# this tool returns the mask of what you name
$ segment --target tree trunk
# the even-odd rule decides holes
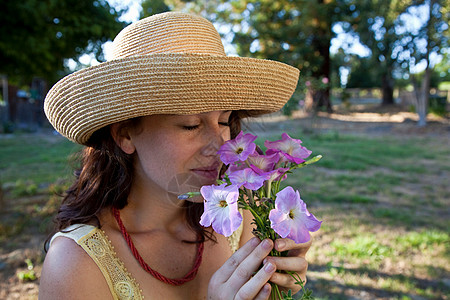
[[[419,117],[418,126],[421,127],[426,126],[427,122],[426,118],[427,116],[427,112],[429,99],[430,85],[431,71],[430,64],[431,42],[431,32],[433,25],[433,18],[432,9],[435,2],[434,0],[429,0],[429,18],[426,25],[426,29],[427,45],[426,49],[427,51],[425,57],[426,65],[424,77],[421,85],[420,92],[418,93],[416,109]]]
[[[312,112],[314,108],[314,91],[310,88],[308,88],[305,95],[305,101],[304,110],[309,113],[310,112]]]
[[[325,110],[330,113],[333,113],[330,97],[330,90],[331,82],[330,84],[331,63],[330,50],[331,44],[332,28],[331,20],[320,20],[318,15],[317,20],[318,24],[322,24],[317,29],[317,33],[312,41],[313,51],[318,52],[323,61],[319,69],[311,74],[316,78],[327,78],[328,82],[326,89],[322,90],[313,91],[312,98],[314,102],[313,106],[315,111]],[[326,0],[318,0],[323,9],[329,9],[330,1]]]
[[[419,117],[418,124],[416,124],[420,127],[426,126],[427,122],[427,112],[429,97],[429,90],[431,73],[429,68],[427,66],[420,90],[417,94],[418,95],[417,100],[416,109]]]
[[[9,105],[8,84],[8,78],[5,74],[0,76],[2,83],[2,96],[4,103],[3,110],[1,107],[0,110],[0,123],[6,123],[10,121]]]
[[[304,108],[306,112],[313,112],[315,113],[321,111],[326,111],[329,113],[333,113],[333,111],[329,95],[329,89],[325,90],[314,90],[310,88],[308,88],[305,95],[305,104]]]
[[[330,89],[328,88],[325,90],[321,90],[315,91],[313,96],[315,105],[315,110],[318,111],[325,110],[329,113],[332,113],[333,111],[331,104],[329,93]]]
[[[384,74],[382,77],[382,105],[390,105],[394,104],[393,89],[393,81],[388,74]]]

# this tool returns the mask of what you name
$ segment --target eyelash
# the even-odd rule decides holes
[[[200,125],[195,125],[193,126],[183,126],[184,129],[190,131],[197,129],[199,126]],[[225,126],[229,127],[231,125],[227,122],[219,122],[219,125]]]
[[[194,126],[184,126],[182,127],[186,130],[190,130],[189,131],[197,129],[199,126],[200,125],[196,125]]]

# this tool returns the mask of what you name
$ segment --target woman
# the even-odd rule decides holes
[[[270,281],[295,292],[300,289],[289,276],[274,270],[296,271],[305,280],[307,265],[305,256],[310,244],[298,245],[288,239],[260,241],[252,236],[251,215],[244,214],[243,227],[228,239],[198,225],[203,208],[202,199],[195,199],[191,202],[179,200],[177,196],[215,182],[222,168],[216,152],[225,141],[236,136],[240,130],[240,118],[279,110],[293,93],[298,79],[298,70],[279,62],[226,56],[219,35],[211,23],[200,17],[182,13],[164,13],[147,18],[125,28],[115,39],[115,58],[108,62],[76,72],[64,78],[51,89],[45,100],[45,112],[52,125],[68,139],[84,145],[81,169],[77,171],[75,183],[68,190],[56,218],[57,226],[44,263],[41,279],[40,299],[142,299],[268,299],[270,292]],[[273,247],[280,251],[289,250],[289,256],[284,258],[267,257]]]

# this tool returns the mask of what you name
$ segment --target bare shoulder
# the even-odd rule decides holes
[[[105,279],[99,268],[84,250],[71,239],[64,237],[58,237],[52,244],[46,256],[43,266],[40,282],[39,295],[39,299],[111,299],[112,297]]]

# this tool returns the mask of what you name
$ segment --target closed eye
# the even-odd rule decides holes
[[[198,126],[200,125],[196,125],[192,126],[183,126],[183,129],[188,130],[194,130],[200,127]]]
[[[226,122],[219,122],[219,125],[224,126],[225,126],[229,127],[230,125],[230,123]]]

